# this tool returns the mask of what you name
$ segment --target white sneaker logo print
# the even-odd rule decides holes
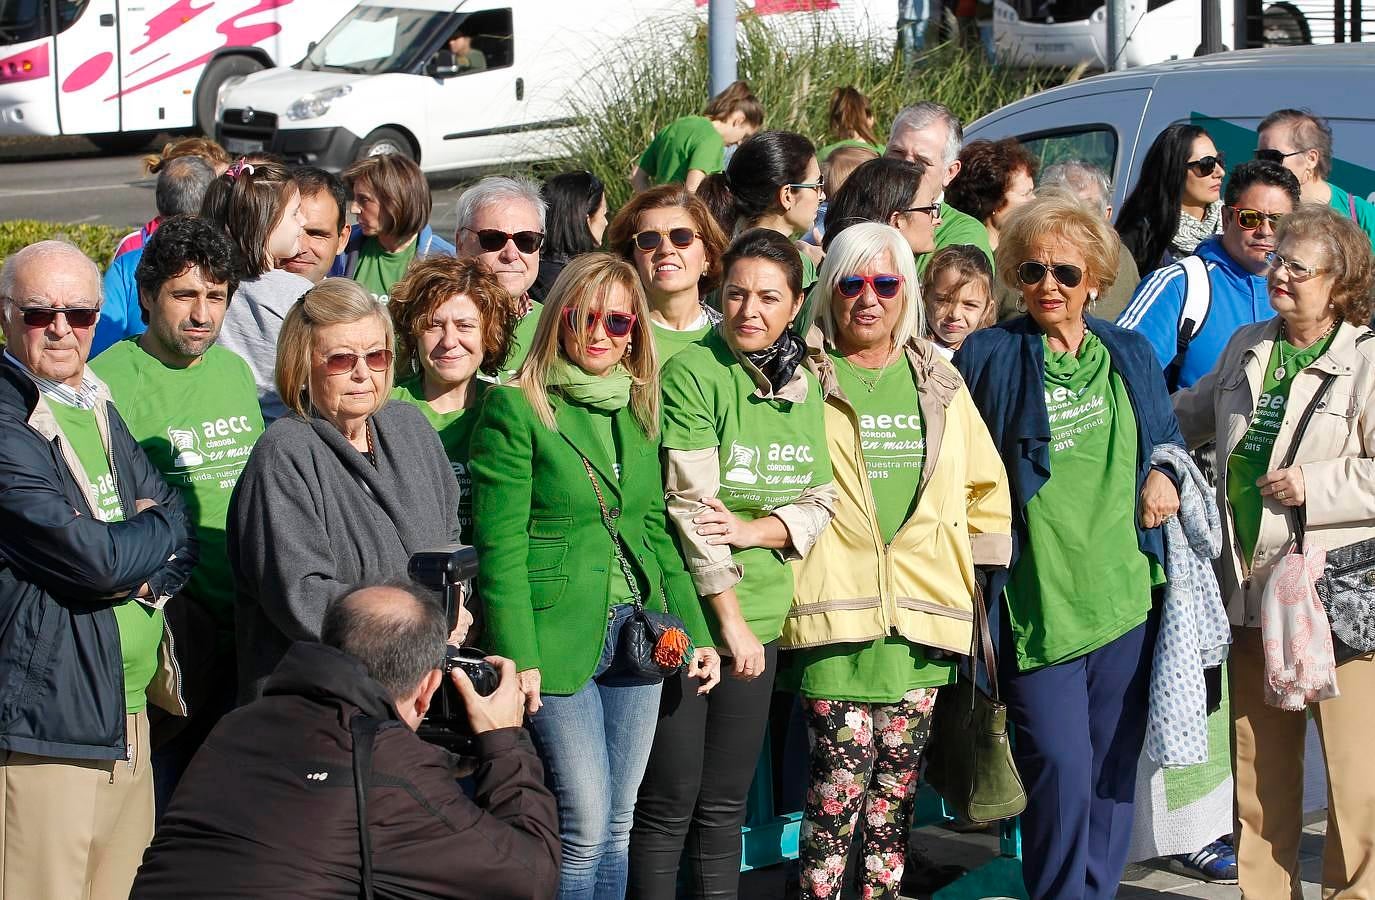
[[[177,451],[172,464],[177,467],[186,468],[202,465],[205,461],[204,457],[199,450],[197,433],[193,430],[186,429],[168,428],[168,434],[172,447]]]
[[[759,477],[755,469],[760,453],[759,449],[740,444],[736,441],[732,441],[728,458],[729,467],[723,477],[727,480],[742,484],[752,485],[756,483]]]

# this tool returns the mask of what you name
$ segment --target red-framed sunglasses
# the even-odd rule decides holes
[[[595,330],[597,323],[601,322],[608,336],[616,338],[622,338],[630,334],[637,320],[637,316],[633,313],[617,312],[604,312],[600,310],[588,310],[580,321],[578,311],[574,306],[564,309],[564,322],[573,333],[583,329],[589,334]]]

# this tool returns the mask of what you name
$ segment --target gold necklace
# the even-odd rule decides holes
[[[1288,343],[1287,332],[1287,324],[1282,319],[1280,329],[1280,337],[1276,351],[1278,358],[1278,363],[1273,372],[1273,379],[1278,382],[1284,380],[1289,373],[1288,365],[1299,355],[1326,339],[1332,333],[1339,323],[1341,319],[1336,319],[1322,335],[1306,347],[1294,347],[1293,351],[1286,356],[1285,350]]]
[[[867,378],[861,373],[865,370],[853,364],[847,356],[841,356],[842,361],[846,364],[854,378],[864,385],[868,393],[873,393],[892,363],[887,361],[871,378]]]

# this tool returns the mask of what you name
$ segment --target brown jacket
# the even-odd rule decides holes
[[[1375,341],[1369,327],[1341,324],[1327,352],[1294,377],[1280,431],[1272,452],[1272,470],[1279,467],[1292,443],[1297,423],[1327,372],[1337,376],[1301,438],[1295,461],[1304,477],[1307,537],[1314,545],[1329,549],[1375,536],[1375,382]],[[1221,585],[1232,624],[1260,627],[1260,601],[1269,571],[1290,546],[1293,530],[1285,506],[1271,498],[1265,499],[1254,559],[1244,561],[1234,529],[1226,491],[1228,459],[1249,428],[1281,321],[1277,318],[1238,329],[1212,371],[1192,387],[1174,394],[1173,401],[1180,428],[1190,447],[1217,440],[1217,503],[1223,514],[1224,550],[1218,561]]]

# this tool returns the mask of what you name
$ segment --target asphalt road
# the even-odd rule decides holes
[[[58,138],[41,140],[7,141],[0,145],[0,220],[29,219],[63,223],[98,223],[134,230],[154,215],[154,179],[144,174],[141,162],[142,153],[127,155],[105,155],[80,138]],[[431,224],[439,235],[451,239],[455,226],[455,200],[466,182],[451,178],[431,178],[435,206]]]

